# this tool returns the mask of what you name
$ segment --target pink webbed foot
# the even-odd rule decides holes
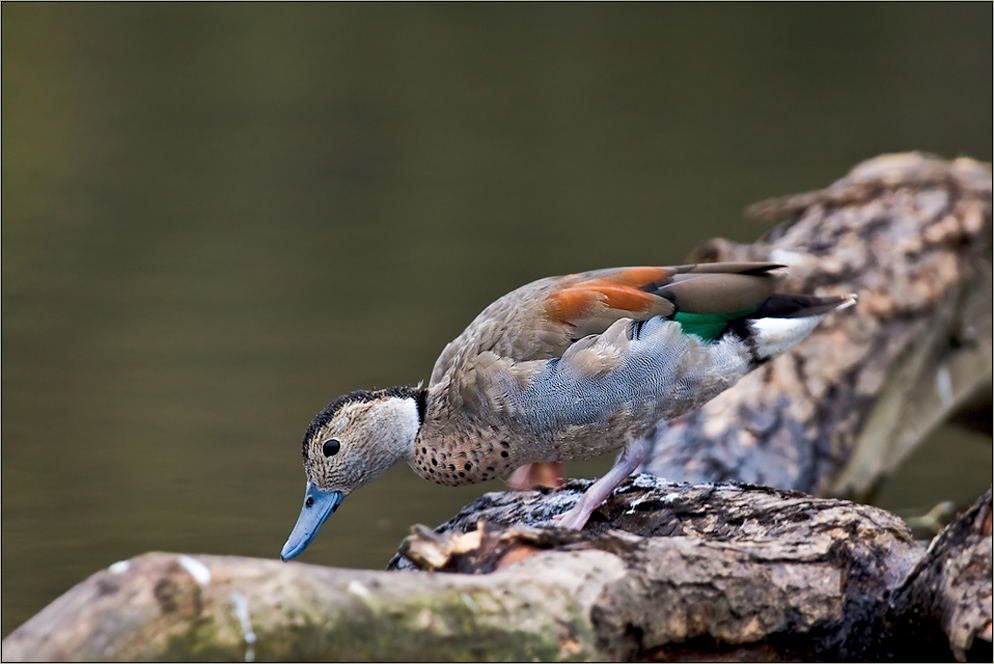
[[[562,514],[552,517],[558,522],[557,527],[581,530],[585,526],[591,514],[603,504],[617,486],[621,484],[642,463],[648,446],[642,438],[629,443],[622,452],[615,464],[606,474],[589,487],[574,507]]]
[[[516,470],[507,478],[507,485],[514,490],[528,490],[538,487],[543,487],[556,489],[562,486],[564,482],[561,463],[557,462],[544,462],[523,465]]]

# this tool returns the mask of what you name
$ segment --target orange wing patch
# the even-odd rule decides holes
[[[605,277],[595,278],[557,290],[549,295],[550,312],[557,320],[576,326],[589,317],[603,318],[607,310],[614,310],[618,314],[607,318],[612,319],[628,315],[641,319],[648,315],[669,314],[673,308],[667,300],[642,290],[638,287],[668,277],[669,272],[661,268],[627,268]]]
[[[596,281],[609,281],[628,286],[639,288],[645,285],[670,277],[673,273],[666,268],[656,267],[633,267],[620,269],[613,273],[600,278]]]
[[[645,292],[629,286],[620,285],[603,280],[593,280],[554,292],[550,296],[551,310],[558,320],[569,323],[582,319],[600,309],[607,308],[639,313],[647,311],[652,305],[655,297]]]

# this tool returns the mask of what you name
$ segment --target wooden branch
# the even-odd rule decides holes
[[[622,572],[619,561],[604,552],[590,551],[568,560],[537,560],[501,575],[430,575],[348,570],[248,558],[150,553],[98,573],[68,592],[3,640],[3,661],[133,661],[137,660],[212,661],[400,661],[496,659],[517,661],[597,658],[587,617],[600,586]]]
[[[992,619],[994,608],[992,601],[992,493],[990,489],[974,505],[946,528],[932,543],[926,555],[921,559],[895,592],[889,621],[895,626],[892,631],[895,635],[911,633],[920,635],[921,644],[913,648],[896,637],[892,649],[899,659],[918,660],[935,657],[945,657],[946,649],[951,649],[957,661],[991,661]]]
[[[968,159],[946,161],[917,154],[886,155],[860,164],[845,178],[825,190],[764,202],[750,208],[754,217],[789,220],[755,243],[742,246],[718,239],[701,246],[689,260],[772,260],[790,265],[787,290],[831,294],[858,293],[859,305],[829,317],[808,339],[777,360],[745,377],[738,386],[660,431],[650,460],[642,469],[664,477],[688,481],[742,481],[824,495],[867,497],[914,449],[934,427],[951,415],[989,430],[992,364],[991,175],[990,166]],[[956,410],[977,396],[970,411]]]

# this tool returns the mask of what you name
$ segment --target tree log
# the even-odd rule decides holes
[[[780,358],[743,378],[738,386],[660,430],[644,470],[670,479],[694,482],[741,481],[810,493],[866,499],[940,422],[950,417],[989,432],[991,419],[992,331],[991,166],[968,159],[949,161],[917,154],[884,155],[858,165],[847,177],[824,190],[764,202],[749,208],[752,215],[769,220],[788,219],[755,243],[746,246],[715,239],[698,248],[689,260],[756,260],[786,263],[790,271],[784,289],[823,295],[857,292],[859,304],[826,319],[806,340]]]
[[[869,660],[922,655],[942,659],[990,655],[991,492],[948,527],[926,555],[900,519],[878,508],[759,487],[673,484],[645,474],[626,483],[611,500],[606,516],[582,532],[540,526],[586,489],[587,481],[573,481],[566,490],[486,494],[437,531],[415,526],[392,567],[435,572],[345,570],[246,558],[149,553],[98,573],[54,602],[3,641],[3,661],[18,660],[465,660]]]

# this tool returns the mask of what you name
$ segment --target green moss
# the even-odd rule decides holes
[[[538,608],[533,620],[511,630],[509,624],[515,622],[492,595],[486,591],[453,589],[451,594],[433,595],[430,601],[391,604],[367,603],[364,612],[338,618],[332,626],[313,625],[298,633],[289,651],[270,653],[274,657],[308,660],[403,661],[556,661],[564,655],[570,661],[594,659],[593,636],[585,620],[578,616],[564,626]],[[559,644],[562,634],[567,634],[570,647],[562,652]],[[259,659],[267,658],[264,642],[260,642]]]
[[[437,591],[429,598],[386,602],[381,599],[357,601],[353,610],[331,609],[326,616],[319,610],[288,615],[278,610],[273,616],[277,624],[267,626],[262,613],[252,616],[257,639],[253,649],[257,661],[581,661],[604,658],[594,646],[594,636],[587,620],[577,611],[564,622],[540,606],[530,606],[512,597],[506,603],[486,590],[453,588],[451,592]],[[170,636],[157,659],[179,661],[245,661],[246,646],[237,619],[200,620],[184,632]]]

